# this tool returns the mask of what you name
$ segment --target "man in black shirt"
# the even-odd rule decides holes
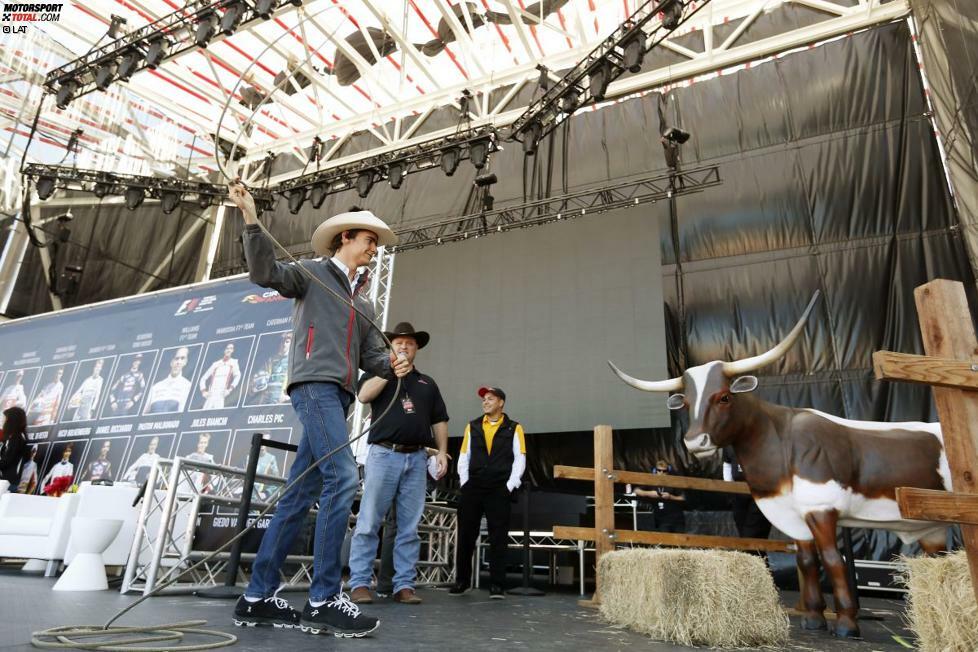
[[[643,498],[649,505],[654,516],[653,529],[662,532],[685,533],[685,520],[683,508],[685,497],[681,490],[664,487],[654,487],[652,488],[636,488],[635,493],[638,497]],[[658,460],[652,472],[656,474],[671,474],[671,466],[664,460]]]
[[[430,338],[427,332],[415,330],[409,322],[401,322],[386,336],[391,340],[394,353],[411,364],[411,370],[402,378],[400,391],[391,409],[368,436],[369,447],[365,470],[364,489],[350,551],[350,572],[351,600],[356,603],[372,603],[369,586],[378,544],[378,531],[392,504],[396,507],[397,529],[394,551],[394,600],[402,603],[415,604],[422,602],[415,593],[416,566],[420,549],[418,526],[424,507],[427,469],[426,447],[433,437],[438,450],[436,475],[440,478],[447,471],[448,414],[438,387],[432,378],[419,372],[413,365],[416,353],[428,343]],[[359,385],[358,400],[370,404],[372,415],[381,415],[394,397],[395,384],[383,378],[365,375]]]

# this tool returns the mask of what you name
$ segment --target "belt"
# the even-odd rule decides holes
[[[389,449],[398,453],[413,453],[426,448],[422,445],[406,445],[383,441],[378,442],[374,442],[375,444]]]

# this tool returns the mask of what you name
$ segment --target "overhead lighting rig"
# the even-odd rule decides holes
[[[629,18],[572,68],[556,83],[547,88],[542,96],[532,102],[524,113],[510,125],[511,139],[521,142],[526,155],[534,155],[541,138],[549,133],[579,108],[593,101],[600,101],[604,99],[610,83],[628,71],[635,72],[640,70],[646,54],[657,46],[673,32],[708,4],[711,0],[645,0]]]
[[[297,205],[295,212],[300,208],[298,189],[309,189],[311,204],[318,209],[328,195],[348,190],[356,190],[360,198],[365,198],[377,181],[386,180],[393,189],[401,188],[407,174],[440,167],[447,176],[453,176],[461,161],[468,159],[478,171],[486,165],[490,154],[500,149],[497,132],[491,127],[478,127],[421,143],[396,151],[382,154],[344,165],[313,172],[281,182],[273,190],[289,198],[295,197],[289,208]]]
[[[113,82],[129,80],[136,72],[147,68],[154,69],[167,59],[196,48],[206,48],[209,44],[232,34],[238,29],[260,20],[266,20],[286,6],[300,6],[303,1],[250,3],[243,0],[199,0],[189,2],[178,10],[140,28],[132,31],[53,70],[45,76],[44,87],[47,93],[56,94],[58,107],[64,110],[72,100],[97,90],[106,90]]]
[[[129,211],[138,208],[146,197],[159,199],[164,213],[170,214],[183,202],[193,202],[203,210],[217,201],[224,201],[228,196],[226,187],[222,185],[169,178],[129,175],[40,164],[28,164],[23,171],[24,176],[34,179],[39,198],[43,200],[48,199],[57,187],[75,191],[89,192],[100,198],[111,195],[122,196]],[[252,190],[258,210],[270,210],[274,200],[272,194],[264,190]]]

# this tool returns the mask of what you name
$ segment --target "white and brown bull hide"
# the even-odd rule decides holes
[[[894,423],[848,420],[811,409],[790,408],[763,401],[749,394],[757,385],[756,377],[743,374],[778,360],[797,339],[818,297],[817,292],[799,321],[781,343],[764,354],[733,362],[712,362],[686,370],[682,377],[661,381],[644,381],[630,377],[609,363],[619,377],[634,388],[652,392],[685,392],[669,395],[669,408],[689,410],[689,427],[684,436],[685,446],[698,460],[716,456],[725,446],[732,446],[757,505],[770,522],[798,543],[797,563],[801,573],[805,628],[825,628],[824,601],[818,584],[818,555],[831,580],[838,614],[836,635],[859,636],[855,604],[836,542],[836,525],[890,529],[905,543],[918,541],[927,552],[939,551],[945,545],[946,527],[934,523],[902,519],[895,498],[895,487],[903,486],[943,490],[950,489],[950,476],[939,423],[902,422]]]

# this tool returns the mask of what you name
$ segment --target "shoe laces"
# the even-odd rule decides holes
[[[358,617],[360,614],[360,610],[358,606],[350,600],[349,596],[345,592],[340,592],[329,601],[327,606],[336,608],[348,615],[354,617]]]
[[[265,599],[265,602],[272,602],[277,608],[285,610],[291,609],[288,601],[282,598],[278,597],[278,593],[285,587],[280,586],[271,597]]]

